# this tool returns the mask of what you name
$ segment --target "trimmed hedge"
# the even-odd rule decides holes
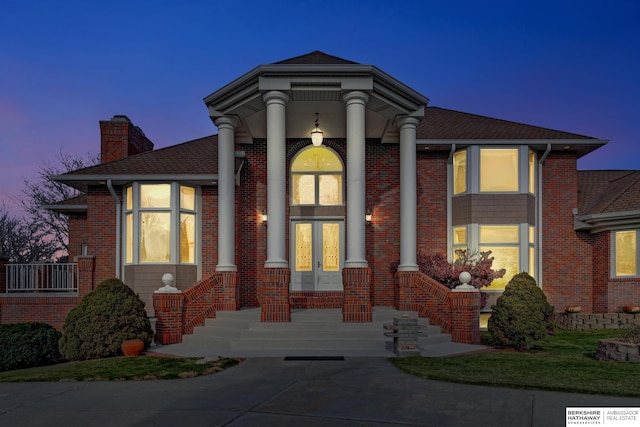
[[[512,347],[521,351],[528,350],[532,347],[534,342],[553,332],[554,327],[552,317],[554,309],[548,302],[544,293],[537,285],[535,280],[528,274],[523,272],[514,276],[507,285],[503,294],[498,298],[497,302],[492,308],[492,313],[488,322],[488,329],[493,344]]]
[[[61,333],[48,324],[40,322],[30,322],[26,323],[21,323],[0,325],[0,371],[4,371],[49,365],[57,363],[62,359],[58,346],[58,342],[61,336]]]
[[[84,360],[116,356],[122,354],[120,348],[123,341],[131,339],[141,339],[145,344],[145,350],[151,344],[153,333],[143,302],[134,291],[117,278],[104,280],[91,292],[84,297],[79,304],[70,311],[65,321],[60,342],[60,350],[64,357],[70,360]]]

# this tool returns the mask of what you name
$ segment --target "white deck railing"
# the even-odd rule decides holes
[[[6,289],[8,293],[43,292],[78,292],[78,267],[77,263],[35,263],[31,264],[6,264]]]

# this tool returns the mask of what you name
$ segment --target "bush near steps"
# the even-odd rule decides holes
[[[531,349],[535,341],[539,340],[552,333],[554,328],[552,317],[554,309],[548,302],[544,293],[537,285],[535,280],[528,274],[523,272],[514,276],[507,285],[504,292],[498,299],[496,304],[492,306],[492,312],[488,322],[488,329],[493,344],[512,347],[518,350],[523,351]]]
[[[113,278],[102,282],[91,292],[85,296],[77,306],[70,311],[65,321],[59,347],[62,354],[67,360],[84,360],[116,356],[122,354],[120,348],[123,341],[131,339],[139,339],[143,341],[146,349],[152,341],[153,333],[143,302],[136,293],[119,279]]]

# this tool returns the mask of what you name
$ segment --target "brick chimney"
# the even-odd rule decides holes
[[[125,158],[129,156],[144,152],[153,150],[153,143],[147,138],[139,127],[135,126],[127,116],[123,115],[115,115],[110,121],[100,121],[101,139],[101,163],[104,163]]]

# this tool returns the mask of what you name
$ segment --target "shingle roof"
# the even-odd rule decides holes
[[[316,50],[307,54],[302,55],[274,63],[276,64],[343,64],[358,64],[358,63],[324,53]]]
[[[475,140],[523,139],[528,140],[587,139],[596,140],[594,138],[577,134],[493,118],[436,107],[426,107],[425,115],[417,127],[417,139],[446,140]]]
[[[578,207],[580,215],[587,215],[634,211],[640,210],[640,171],[628,170],[589,170],[587,171],[578,171]]]
[[[88,202],[88,198],[86,194],[80,194],[80,195],[67,199],[52,205],[46,205],[42,207],[57,212],[66,214],[76,212],[86,212]]]
[[[217,173],[217,134],[168,147],[131,156],[126,158],[81,169],[64,174],[65,176],[84,175],[174,175],[179,174],[204,175]]]

